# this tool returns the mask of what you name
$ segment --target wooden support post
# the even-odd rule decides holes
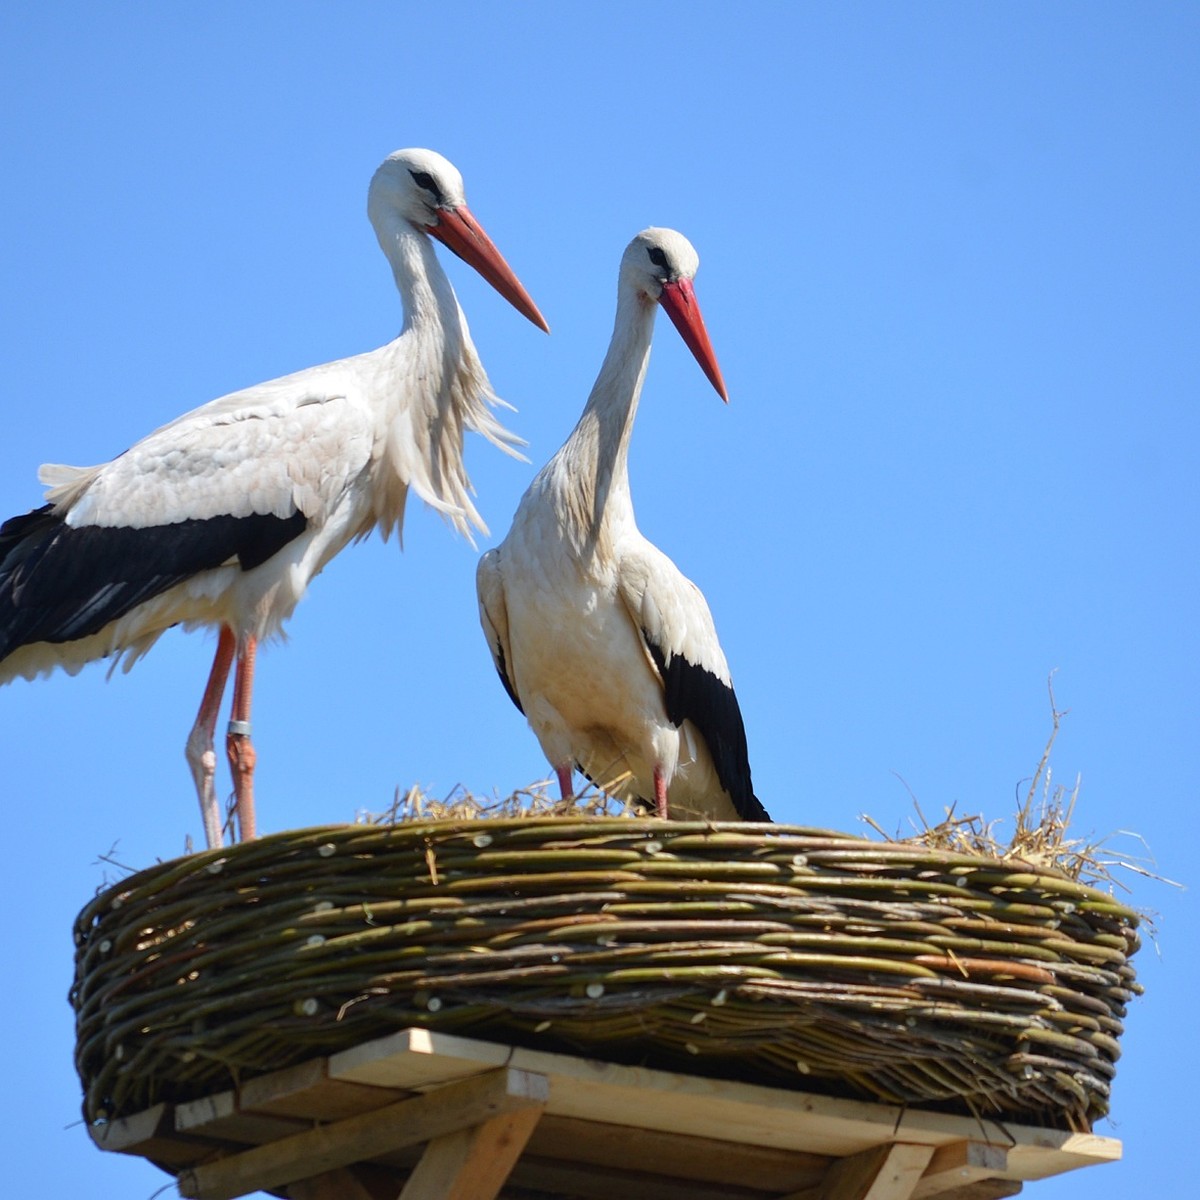
[[[1005,1200],[1022,1192],[1023,1182],[1000,1178],[992,1178],[965,1185],[944,1193],[939,1200]]]
[[[821,1184],[792,1193],[780,1200],[910,1200],[934,1152],[934,1147],[927,1145],[895,1143],[881,1145],[834,1161]]]
[[[350,1169],[341,1168],[290,1185],[287,1189],[288,1200],[375,1200],[374,1195],[359,1181]]]
[[[474,1128],[459,1131],[431,1140],[417,1166],[400,1195],[399,1200],[494,1200],[521,1154],[541,1115],[541,1106],[504,1114]]]
[[[714,1184],[641,1170],[625,1170],[609,1166],[601,1167],[588,1162],[536,1157],[530,1148],[513,1169],[505,1186],[522,1196],[531,1192],[541,1196],[568,1197],[572,1200],[685,1200],[764,1200],[770,1194],[759,1188],[748,1189],[723,1183]]]
[[[1007,1167],[1008,1152],[1006,1147],[974,1141],[960,1141],[938,1148],[913,1192],[911,1200],[927,1200],[961,1190],[964,1186],[1003,1175]]]
[[[505,1113],[544,1106],[550,1092],[546,1077],[513,1068],[503,1068],[451,1083],[436,1090],[285,1138],[180,1173],[178,1183],[180,1196],[196,1200],[231,1200],[257,1190],[269,1190],[436,1138],[466,1127],[477,1126]]]
[[[357,1164],[353,1167],[341,1168],[289,1185],[285,1192],[290,1200],[397,1200],[402,1185],[402,1176],[393,1169],[386,1169],[367,1164]]]

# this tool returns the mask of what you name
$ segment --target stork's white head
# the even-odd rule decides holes
[[[677,231],[667,228],[651,227],[642,231],[630,242],[623,255],[621,266],[621,275],[636,285],[641,292],[653,301],[658,301],[665,284],[683,279],[693,280],[699,266],[699,256],[689,240]]]
[[[642,231],[630,242],[622,258],[620,273],[620,287],[633,286],[648,302],[657,302],[664,308],[706,375],[723,400],[728,400],[727,391],[694,293],[693,280],[699,265],[699,256],[686,237],[672,229],[652,227]]]
[[[390,235],[398,220],[437,239],[482,275],[504,297],[541,329],[550,332],[545,320],[494,244],[467,208],[461,174],[446,158],[429,149],[411,148],[392,152],[376,170],[368,190],[368,214],[382,246],[387,253]]]
[[[437,225],[440,210],[458,207],[466,203],[462,177],[456,167],[440,154],[428,149],[410,148],[395,151],[384,160],[373,176],[368,193],[368,215],[378,229],[380,222],[398,216],[421,229]]]

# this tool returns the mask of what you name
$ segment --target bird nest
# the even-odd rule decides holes
[[[101,892],[75,924],[77,1059],[88,1121],[124,1116],[161,1101],[184,1101],[414,1024],[598,1057],[880,1101],[1084,1130],[1107,1111],[1126,1003],[1138,989],[1130,959],[1138,944],[1136,913],[1053,867],[927,845],[877,841],[792,826],[701,823],[630,818],[526,815],[481,819],[419,819],[389,826],[347,825],[290,832],[159,864]]]

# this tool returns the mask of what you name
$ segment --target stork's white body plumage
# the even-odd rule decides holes
[[[649,229],[634,239],[622,260],[614,334],[598,378],[576,429],[528,488],[504,543],[482,557],[477,574],[481,621],[499,673],[514,702],[523,710],[567,795],[575,765],[604,789],[619,796],[655,804],[660,814],[733,820],[768,819],[753,793],[742,719],[708,605],[700,590],[637,529],[628,478],[628,446],[648,359],[658,301],[663,303],[722,397],[725,390],[690,286],[698,260],[688,240],[670,230]]]
[[[414,391],[402,381],[408,356],[400,339],[381,350],[309,370],[220,398],[159,429],[113,461],[91,468],[47,466],[39,473],[48,499],[69,528],[162,528],[187,520],[268,515],[284,520],[300,512],[306,528],[260,565],[245,571],[236,561],[198,572],[137,606],[90,636],[58,644],[42,641],[16,648],[0,665],[4,677],[34,677],[60,667],[73,672],[94,659],[117,653],[127,670],[172,624],[230,626],[261,640],[279,631],[315,574],[352,539],[377,529],[386,537],[401,524],[408,488],[439,509],[460,529],[483,526],[470,503],[460,457],[452,455],[442,488],[435,488],[428,457],[414,450],[411,430],[393,428],[412,421],[402,399]],[[497,424],[493,440],[508,445]]]
[[[427,235],[436,236],[472,265],[526,316],[546,328],[536,308],[464,205],[461,176],[449,162],[430,151],[408,150],[389,155],[372,180],[367,211],[391,266],[406,314],[400,336],[380,349],[315,367],[224,396],[169,422],[111,462],[91,468],[43,467],[47,506],[0,527],[0,682],[64,669],[73,673],[93,659],[122,654],[126,670],[172,625],[218,627],[221,633],[213,674],[187,747],[211,846],[222,834],[213,789],[215,719],[232,659],[239,660],[230,747],[243,837],[252,833],[249,697],[256,644],[279,631],[313,578],[348,543],[377,529],[385,536],[400,529],[410,488],[464,534],[485,527],[474,506],[462,455],[464,433],[471,429],[506,451],[517,443],[490,411],[497,402],[454,294]]]

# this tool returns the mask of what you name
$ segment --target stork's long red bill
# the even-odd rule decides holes
[[[682,278],[663,285],[659,301],[707,377],[723,400],[728,402],[727,391],[695,295],[691,279]]]
[[[464,203],[452,208],[440,208],[438,223],[426,227],[428,232],[474,269],[520,312],[545,332],[549,333],[549,327],[536,305],[496,247]]]

